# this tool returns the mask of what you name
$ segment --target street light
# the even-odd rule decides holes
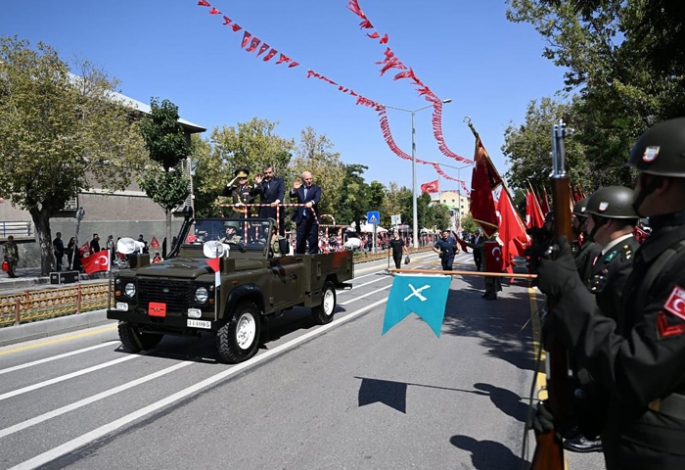
[[[415,110],[411,110],[389,106],[385,106],[385,108],[411,113],[412,133],[412,201],[413,205],[412,207],[413,229],[413,244],[414,248],[418,248],[418,225],[416,185],[416,153],[415,130],[415,114],[420,111],[433,107],[435,105],[429,105]],[[451,99],[446,99],[441,102],[446,104],[451,102]]]

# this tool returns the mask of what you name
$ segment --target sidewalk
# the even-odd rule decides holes
[[[42,276],[40,268],[36,267],[34,268],[23,268],[17,269],[15,273],[18,277],[16,278],[9,278],[6,273],[0,273],[0,294],[5,294],[20,290],[33,290],[37,288],[54,287],[60,287],[57,285],[51,285],[49,276]],[[91,275],[81,273],[80,278],[81,282],[105,279],[107,278],[107,272],[97,273]],[[70,284],[62,284],[61,287],[67,286]],[[115,267],[114,272],[119,271]]]

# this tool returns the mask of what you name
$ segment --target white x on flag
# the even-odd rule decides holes
[[[404,298],[405,302],[411,298],[415,296],[420,300],[423,302],[427,300],[427,298],[422,295],[421,296],[421,292],[432,287],[429,285],[425,285],[417,290],[410,282],[408,285],[411,288],[412,292],[411,294]]]

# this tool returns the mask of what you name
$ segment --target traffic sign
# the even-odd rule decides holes
[[[380,224],[380,212],[378,211],[371,211],[367,212],[367,223],[372,225],[376,225]]]
[[[403,224],[402,223],[401,218],[401,214],[394,214],[396,215],[391,215],[391,224],[394,226]]]

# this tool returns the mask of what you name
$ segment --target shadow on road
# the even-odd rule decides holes
[[[502,444],[497,442],[485,440],[479,441],[469,436],[455,435],[450,438],[450,443],[456,447],[462,449],[471,453],[471,458],[474,469],[481,470],[486,470],[519,469],[521,463],[520,458],[508,448]]]
[[[477,383],[473,385],[475,389],[483,391],[489,396],[492,403],[501,411],[519,421],[525,424],[528,411],[528,405],[521,401],[521,397],[512,391],[489,384]]]

